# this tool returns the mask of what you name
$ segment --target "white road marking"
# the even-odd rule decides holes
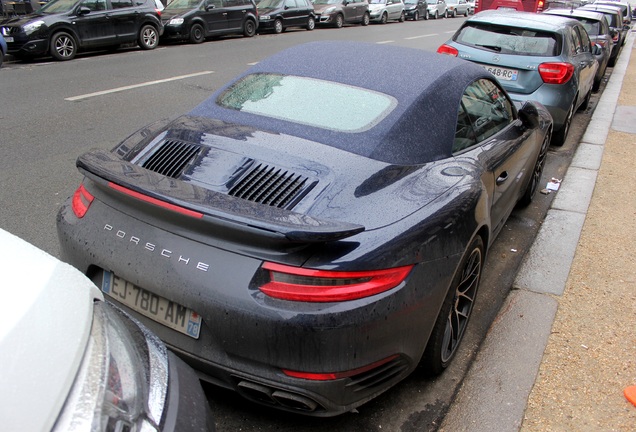
[[[71,101],[75,101],[108,94],[113,93],[125,91],[133,89],[167,82],[189,78],[209,74],[214,73],[214,71],[202,71],[204,72],[195,73],[187,75],[178,76],[170,78],[159,80],[151,81],[143,83],[121,87],[77,96],[66,98],[64,100]]]
[[[383,41],[375,42],[378,44],[386,44],[393,43],[396,41],[392,40],[386,40],[388,41]]]
[[[435,36],[437,36],[440,34],[425,34],[427,35],[422,35],[418,36],[410,37],[405,38],[405,40],[409,40],[423,38]]]

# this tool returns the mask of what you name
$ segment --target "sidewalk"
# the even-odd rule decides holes
[[[631,32],[565,177],[531,249],[526,256],[513,288],[493,324],[440,430],[449,432],[466,431],[636,431],[636,408],[622,395],[625,388],[636,383],[636,233],[636,55],[633,51],[635,34]]]

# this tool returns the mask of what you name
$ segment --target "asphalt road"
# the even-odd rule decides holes
[[[32,62],[6,62],[0,72],[0,226],[54,255],[59,255],[54,217],[62,202],[74,192],[82,178],[75,168],[76,156],[92,148],[109,149],[142,126],[163,118],[173,118],[192,109],[228,80],[254,63],[286,47],[315,40],[352,40],[405,46],[433,51],[451,35],[465,18],[456,18],[337,29],[296,30],[279,35],[260,35],[250,39],[239,37],[210,41],[201,45],[170,45],[150,52],[132,48],[112,54],[82,54],[75,61],[59,63],[44,59]],[[475,310],[461,349],[450,368],[435,381],[416,374],[353,413],[330,419],[314,419],[270,410],[249,403],[228,391],[205,386],[220,431],[310,431],[331,429],[337,431],[434,431],[448,407],[473,357],[508,291],[525,252],[529,247],[553,196],[538,194],[534,204],[525,210],[514,212],[489,254]],[[590,117],[589,113],[578,113],[566,146],[551,149],[544,178],[561,178]],[[387,79],[400,80],[400,67],[396,65],[395,74]],[[592,100],[590,111],[598,99],[596,94]]]

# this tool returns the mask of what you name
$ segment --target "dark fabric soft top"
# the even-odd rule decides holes
[[[472,63],[448,56],[416,49],[374,44],[339,41],[305,43],[280,52],[249,69],[237,79],[252,73],[274,73],[307,77],[336,82],[372,90],[393,96],[398,102],[397,107],[379,123],[366,131],[353,133],[333,131],[220,107],[216,102],[217,98],[231,83],[222,88],[193,110],[189,115],[220,119],[224,121],[252,126],[262,130],[297,136],[388,163],[404,165],[420,164],[449,157],[455,132],[459,102],[466,87],[478,78],[494,79],[482,68]]]

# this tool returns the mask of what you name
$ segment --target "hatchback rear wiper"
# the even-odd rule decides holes
[[[477,46],[492,50],[493,51],[499,52],[503,49],[499,46],[493,45],[479,44],[475,44],[475,46]]]

